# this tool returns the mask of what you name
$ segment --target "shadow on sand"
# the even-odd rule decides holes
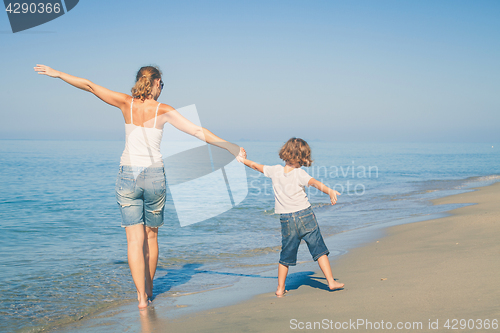
[[[199,269],[204,265],[199,263],[184,264],[181,268],[175,269],[163,269],[159,266],[156,270],[167,272],[154,280],[154,286],[153,295],[159,295],[168,292],[173,288],[187,283],[197,274],[213,274],[230,276],[247,277],[254,278],[277,279],[277,276],[265,276],[257,274],[246,274],[205,270]],[[325,278],[314,276],[314,271],[303,271],[289,274],[287,278],[286,287],[287,290],[294,290],[303,285],[307,285],[314,288],[330,291]]]
[[[345,288],[341,288],[334,290],[330,290],[328,285],[326,282],[326,278],[323,277],[313,276],[316,273],[312,271],[305,271],[293,273],[288,275],[286,283],[286,290],[290,291],[291,290],[295,290],[304,285],[311,286],[309,287],[325,290],[330,292],[342,290]]]
[[[222,272],[206,270],[202,270],[200,269],[203,265],[199,263],[184,264],[181,268],[175,269],[163,269],[158,266],[157,271],[163,271],[167,273],[154,279],[154,285],[153,294],[156,295],[162,294],[169,291],[174,287],[188,283],[196,274],[214,274],[230,276],[247,277],[257,278],[276,279],[276,277],[264,276],[256,274],[245,274],[226,272]]]

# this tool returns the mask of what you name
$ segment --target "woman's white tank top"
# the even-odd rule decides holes
[[[152,128],[138,126],[133,124],[133,114],[132,109],[134,98],[132,98],[131,107],[130,105],[131,120],[131,124],[125,124],[126,140],[125,148],[122,154],[120,164],[121,165],[144,167],[148,167],[154,164],[163,163],[160,148],[163,133],[163,129],[157,129],[156,125],[158,110],[161,103],[158,103],[154,120],[154,124]]]

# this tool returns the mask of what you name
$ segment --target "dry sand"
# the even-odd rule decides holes
[[[325,281],[321,273],[316,273],[310,282],[290,291],[284,298],[277,298],[272,294],[263,294],[240,304],[189,315],[171,320],[152,323],[147,321],[147,314],[143,314],[143,331],[182,332],[284,332],[301,330],[309,327],[337,331],[387,331],[388,324],[395,330],[398,324],[407,332],[416,331],[462,331],[460,319],[467,320],[466,324],[474,328],[464,330],[469,332],[488,331],[500,331],[492,328],[491,323],[500,320],[500,182],[473,192],[465,193],[436,200],[434,204],[459,203],[478,203],[454,210],[448,217],[387,228],[386,236],[349,252],[332,263],[335,278],[346,284],[344,290],[332,292],[326,290]],[[488,319],[490,329],[478,328],[486,324]],[[335,325],[343,325],[344,329],[335,329]],[[448,319],[450,328],[444,327]]]

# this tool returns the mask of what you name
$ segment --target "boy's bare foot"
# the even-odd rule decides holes
[[[344,287],[344,283],[340,283],[335,281],[332,282],[334,283],[329,284],[329,289],[333,291],[334,290],[340,289]]]

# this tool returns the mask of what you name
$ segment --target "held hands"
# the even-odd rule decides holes
[[[50,77],[58,77],[59,73],[59,71],[57,71],[47,66],[39,64],[37,64],[35,68],[34,66],[34,70],[40,74],[46,75]]]
[[[236,158],[237,161],[243,163],[243,160],[246,159],[246,152],[244,148],[242,147],[240,147],[240,151],[237,157]]]
[[[329,194],[332,206],[333,205],[335,205],[337,201],[337,195],[341,195],[342,194],[334,190],[331,190]]]

